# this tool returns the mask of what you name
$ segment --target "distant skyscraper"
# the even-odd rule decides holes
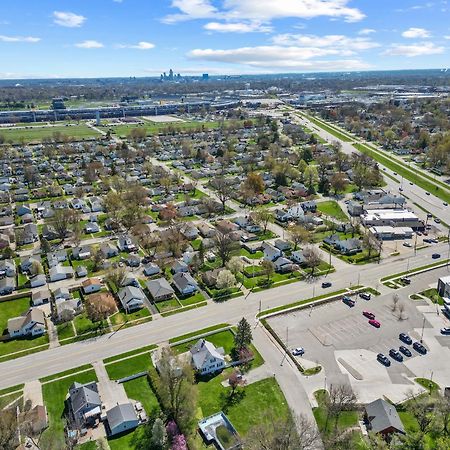
[[[169,80],[172,81],[173,79],[173,71],[171,68],[169,71]]]
[[[207,73],[203,73],[202,75],[202,79],[205,80],[205,81],[209,79],[209,74]]]

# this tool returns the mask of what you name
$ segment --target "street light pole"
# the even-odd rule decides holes
[[[425,324],[425,318],[424,316],[423,321],[421,335],[420,343],[424,342],[423,341],[424,328]]]

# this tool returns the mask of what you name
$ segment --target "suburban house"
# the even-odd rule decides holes
[[[14,277],[16,274],[16,266],[14,260],[1,260],[0,263],[0,276]]]
[[[36,306],[41,305],[50,301],[51,297],[51,293],[49,289],[48,288],[44,288],[42,289],[36,290],[32,292],[32,302],[33,306]]]
[[[241,442],[238,434],[226,415],[221,410],[220,412],[205,418],[198,422],[199,429],[205,441],[209,444],[214,444],[214,447],[220,450],[237,450],[242,448]]]
[[[179,260],[177,260],[172,264],[171,268],[171,272],[174,274],[183,272],[186,273],[189,271],[188,265],[183,261]]]
[[[80,278],[85,277],[88,275],[87,267],[80,265],[76,267],[75,271],[76,277]]]
[[[275,268],[275,271],[279,273],[287,273],[292,272],[298,269],[296,265],[292,263],[292,261],[284,257],[280,257],[275,260],[274,264]]]
[[[119,252],[118,248],[113,244],[109,242],[106,242],[100,245],[100,252],[101,252],[104,258],[109,258],[117,256]]]
[[[174,294],[174,290],[165,278],[158,278],[158,279],[146,281],[146,287],[154,301],[159,301],[166,300],[172,298]]]
[[[130,237],[129,237],[125,235],[119,237],[118,242],[118,247],[121,252],[132,252],[137,250],[136,247]]]
[[[139,419],[137,415],[134,407],[132,403],[127,403],[123,404],[118,404],[106,412],[107,424],[107,434],[111,436],[136,428],[139,424]]]
[[[67,287],[61,287],[56,289],[53,292],[53,294],[55,301],[63,301],[72,298],[72,295]]]
[[[87,222],[85,225],[84,229],[86,234],[97,233],[101,230],[100,229],[99,225],[95,222]]]
[[[378,434],[379,433],[385,436],[395,433],[405,434],[405,430],[402,422],[396,410],[395,406],[382,399],[378,399],[366,405],[365,406],[364,418],[368,430]]]
[[[86,259],[91,257],[91,250],[89,246],[79,246],[72,249],[72,255],[74,259],[81,260]]]
[[[193,367],[201,374],[204,375],[216,372],[222,370],[225,366],[225,356],[223,348],[217,348],[210,342],[200,338],[197,343],[190,349]]]
[[[16,287],[16,278],[14,277],[5,277],[0,279],[0,295],[8,295],[12,293]]]
[[[261,247],[264,253],[264,259],[272,262],[282,255],[282,251],[271,244],[266,242],[264,242]]]
[[[323,239],[324,243],[332,247],[337,251],[345,255],[353,255],[357,253],[362,251],[362,247],[361,243],[359,239],[353,238],[341,240],[338,234],[333,234]]]
[[[46,330],[46,326],[44,313],[40,309],[36,308],[31,308],[21,316],[9,319],[7,327],[10,337],[35,336],[39,336],[45,334]]]
[[[118,292],[118,297],[123,307],[127,312],[138,309],[142,308],[144,305],[145,294],[143,292],[140,288],[133,286],[127,286],[123,288]]]
[[[157,275],[157,274],[161,273],[161,269],[160,268],[157,264],[151,262],[146,264],[145,263],[143,270],[144,275],[149,276]]]
[[[183,295],[188,295],[192,294],[198,290],[198,287],[196,282],[189,273],[178,272],[174,275],[172,280],[173,284],[179,292]]]
[[[49,281],[54,282],[67,279],[68,278],[72,278],[74,275],[74,271],[72,267],[70,266],[64,266],[60,264],[54,266],[49,269]]]
[[[305,258],[303,254],[302,250],[297,250],[293,252],[292,251],[291,257],[290,255],[291,260],[300,265],[305,263]]]
[[[69,315],[73,317],[79,314],[83,311],[83,304],[80,298],[70,298],[66,300],[61,300],[56,302],[54,307],[53,314],[57,321],[61,321],[64,317],[64,312],[67,311]]]
[[[98,390],[97,382],[92,382],[84,384],[74,382],[69,389],[69,396],[67,400],[69,416],[69,421],[79,429],[94,425],[101,415],[102,405]]]
[[[44,286],[47,284],[47,280],[45,274],[36,274],[38,275],[30,276],[29,281],[30,287],[33,288]]]
[[[82,282],[82,289],[84,294],[88,294],[100,291],[102,288],[102,283],[100,279],[96,278],[90,278]]]

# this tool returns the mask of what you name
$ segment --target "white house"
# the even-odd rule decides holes
[[[83,280],[82,286],[83,292],[84,294],[88,294],[100,291],[102,288],[102,284],[100,279],[96,278],[90,278],[84,281]]]
[[[262,245],[262,249],[264,253],[264,259],[272,262],[282,255],[282,251],[271,244],[266,242],[265,241]]]
[[[120,300],[123,307],[127,312],[130,311],[142,308],[144,305],[145,294],[143,292],[140,288],[133,286],[127,286],[123,288],[118,292],[119,301]]]
[[[31,308],[21,316],[9,319],[7,327],[8,327],[8,332],[11,337],[32,336],[38,336],[43,335],[46,331],[46,327],[44,313],[40,309],[36,308]]]
[[[68,278],[72,278],[74,274],[73,268],[70,266],[64,266],[60,264],[57,265],[49,269],[49,281],[54,282],[67,279]]]
[[[51,298],[51,294],[49,289],[48,288],[44,288],[32,292],[32,302],[33,306],[36,306],[44,304],[49,302]]]
[[[217,348],[210,342],[204,339],[200,339],[190,350],[193,367],[200,373],[204,375],[216,372],[222,370],[225,366],[225,357],[223,348]]]

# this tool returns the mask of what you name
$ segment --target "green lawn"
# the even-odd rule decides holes
[[[225,323],[221,323],[207,328],[202,329],[173,338],[169,339],[169,343],[173,344],[174,343],[193,337],[200,336],[209,332],[229,327],[229,324]]]
[[[111,450],[136,450],[136,443],[139,439],[139,435],[140,437],[145,429],[141,426],[134,430],[129,433],[108,439],[108,443]]]
[[[49,428],[44,431],[40,443],[42,450],[64,450],[66,447],[64,436],[64,422],[63,417],[65,404],[64,401],[68,393],[69,388],[73,382],[85,383],[94,381],[98,381],[94,370],[85,372],[60,380],[51,382],[43,385],[42,387],[44,402],[47,408],[49,419]]]
[[[19,316],[30,308],[30,297],[22,297],[14,300],[4,301],[0,302],[0,330],[5,330],[7,327],[8,319]]]
[[[121,325],[128,322],[132,321],[137,320],[141,323],[151,319],[151,315],[148,309],[144,307],[145,308],[132,312],[128,313],[122,312],[118,312],[109,317],[113,325]]]
[[[255,253],[251,253],[247,250],[243,248],[241,248],[239,254],[241,255],[239,256],[244,256],[250,259],[261,259],[264,255],[265,254],[261,251],[256,251]]]
[[[45,383],[50,382],[55,379],[63,377],[92,369],[92,365],[90,364],[86,364],[81,366],[61,372],[44,377],[38,380],[42,383]]]
[[[332,201],[318,202],[317,205],[317,210],[328,216],[336,219],[343,222],[347,222],[349,219],[347,215],[343,212],[340,206],[337,202],[330,200]]]
[[[75,336],[75,333],[72,324],[72,322],[65,322],[67,323],[58,324],[57,327],[58,339],[61,340]]]
[[[75,449],[76,450],[97,450],[97,445],[96,441],[89,441],[85,443],[84,444],[76,446]]]
[[[119,361],[108,364],[105,367],[110,379],[115,380],[131,375],[148,370],[152,366],[150,355],[149,353],[143,353],[143,354],[135,356]]]
[[[161,313],[181,308],[180,304],[176,298],[172,298],[172,299],[161,301],[156,303],[156,306],[159,312]]]
[[[323,390],[316,391],[314,394],[317,400],[319,406],[313,409],[313,413],[317,423],[320,431],[323,435],[327,435],[333,432],[335,424],[335,419],[331,418],[326,424],[327,409],[326,404],[326,398],[329,394]],[[339,416],[337,423],[337,428],[340,430],[344,430],[353,426],[356,426],[358,422],[358,415],[357,411],[343,411]]]
[[[234,335],[231,330],[225,330],[205,337],[208,341],[212,343],[217,347],[223,347],[226,354],[230,354],[230,353],[234,347]],[[183,353],[189,350],[197,341],[197,339],[194,339],[185,343],[174,346],[173,348],[177,354]]]
[[[73,321],[78,335],[91,332],[97,331],[102,328],[106,328],[108,326],[106,320],[97,322],[93,322],[88,318],[86,312],[75,317]]]
[[[136,379],[129,381],[123,384],[123,385],[128,396],[130,398],[141,402],[148,415],[153,409],[161,409],[155,394],[152,389],[148,381],[148,377],[141,377]]]
[[[423,295],[431,300],[432,300],[433,303],[436,303],[442,306],[444,304],[443,299],[438,293],[436,289],[435,288],[431,288],[424,291],[420,292],[421,295]]]
[[[201,292],[197,292],[197,293],[191,296],[184,298],[180,298],[180,302],[183,306],[187,306],[204,301],[205,299],[202,293]]]
[[[264,288],[274,287],[278,286],[282,284],[299,281],[303,278],[300,272],[293,272],[291,273],[282,274],[278,273],[274,273],[270,278],[269,283],[267,283],[267,276],[263,275],[249,278],[244,275],[238,275],[237,278],[239,282],[244,284],[247,289],[252,289],[261,287]]]
[[[22,391],[19,392],[13,393],[5,395],[0,397],[0,411],[7,406],[11,405],[12,403],[17,401],[20,397],[24,396]]]
[[[2,135],[6,141],[11,141],[15,143],[22,143],[39,142],[46,138],[53,138],[54,133],[61,133],[65,136],[76,139],[91,138],[100,137],[100,134],[96,131],[84,124],[72,126],[64,126],[58,125],[50,127],[40,127],[36,126],[31,129],[10,129],[0,130],[0,135]]]
[[[242,394],[235,395],[235,398],[230,398],[231,389],[222,387],[221,382],[231,372],[228,370],[206,382],[201,380],[198,385],[199,389],[199,412],[203,418],[222,410],[226,413],[231,422],[239,433],[244,436],[251,427],[266,423],[275,417],[281,419],[289,416],[289,408],[282,392],[275,379],[270,378],[259,381],[239,389]]]

